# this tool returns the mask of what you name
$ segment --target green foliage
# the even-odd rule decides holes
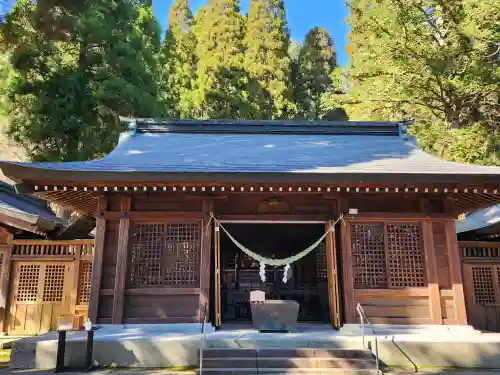
[[[332,80],[331,75],[336,66],[336,57],[332,39],[324,29],[316,27],[309,31],[305,38],[305,42],[300,52],[298,60],[298,68],[295,86],[295,95],[300,117],[313,120],[321,118],[321,97],[332,88]]]
[[[158,103],[158,83],[159,78],[158,55],[160,45],[159,28],[153,15],[150,2],[133,0],[96,0],[73,3],[62,1],[41,1],[19,0],[3,26],[2,33],[6,43],[13,48],[11,61],[16,72],[9,89],[10,102],[9,115],[11,121],[10,132],[16,141],[24,145],[33,160],[85,160],[111,151],[121,127],[117,116],[153,116],[161,113]]]
[[[460,0],[449,2],[438,0],[350,0],[350,14],[348,21],[350,28],[348,49],[352,66],[349,73],[349,114],[359,119],[415,119],[416,125],[413,131],[424,148],[443,157],[458,161],[491,164],[499,164],[498,149],[498,137],[500,130],[500,67],[498,63],[500,56],[499,46],[500,34],[500,3],[495,0]]]
[[[190,117],[192,110],[190,97],[195,83],[197,62],[195,50],[196,44],[192,26],[193,22],[193,16],[190,9],[188,0],[176,0],[172,5],[169,16],[168,27],[162,47],[162,60],[164,79],[166,85],[163,91],[167,108],[167,115],[175,117]]]
[[[244,67],[249,76],[257,82],[261,88],[267,89],[259,113],[261,118],[268,119],[292,117],[295,110],[293,100],[293,93],[291,81],[291,59],[288,54],[289,46],[289,33],[286,20],[283,0],[251,0],[247,23],[247,30],[244,42],[245,48]]]
[[[207,7],[199,11],[195,20],[196,52],[198,64],[197,69],[196,92],[192,94],[197,117],[208,118],[252,118],[257,115],[258,111],[254,110],[254,103],[248,92],[248,74],[243,70],[244,50],[243,40],[244,36],[244,20],[240,13],[239,2],[235,0],[210,0]]]

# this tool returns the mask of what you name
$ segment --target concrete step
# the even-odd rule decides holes
[[[218,368],[270,368],[293,369],[333,368],[354,369],[371,369],[375,368],[375,362],[370,359],[342,359],[320,358],[295,358],[277,357],[275,358],[207,358],[203,359],[203,368],[207,369]]]
[[[284,349],[241,349],[220,348],[216,349],[203,349],[203,358],[271,358],[275,357],[284,358],[311,358],[318,357],[322,358],[339,359],[347,358],[358,359],[372,359],[373,355],[371,351],[366,349],[334,349],[306,348]]]
[[[202,375],[335,375],[339,374],[346,375],[381,375],[381,373],[374,369],[372,370],[362,369],[358,370],[348,369],[335,369],[327,368],[305,369],[291,369],[269,368],[243,368],[239,369],[231,368],[221,368],[215,369],[203,369]],[[197,375],[200,375],[200,371],[197,371]]]
[[[339,349],[305,348],[303,349],[260,349],[258,352],[258,358],[271,357],[309,357],[338,359],[347,358],[372,359],[373,355],[371,351],[366,349]]]

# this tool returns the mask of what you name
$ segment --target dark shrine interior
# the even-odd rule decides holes
[[[220,249],[222,274],[221,279],[221,294],[222,322],[238,322],[251,321],[250,301],[250,292],[254,290],[261,290],[266,292],[266,299],[295,300],[300,304],[298,320],[302,322],[328,322],[328,292],[326,255],[324,241],[307,256],[292,264],[288,276],[288,282],[282,283],[284,267],[278,267],[266,266],[266,281],[262,283],[259,273],[259,263],[248,256],[237,247],[225,233],[221,231]],[[254,252],[265,257],[282,259],[297,254],[310,246],[320,238],[325,232],[325,225],[319,224],[223,224],[227,231],[241,244]]]

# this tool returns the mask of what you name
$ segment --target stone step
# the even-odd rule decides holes
[[[214,368],[212,369],[203,369],[202,374],[201,375],[335,375],[339,374],[346,375],[380,375],[382,374],[375,369],[358,369],[360,370],[352,369],[342,369],[344,368],[337,369],[327,368],[305,369],[291,369],[269,368],[239,368],[241,369],[233,368]],[[199,369],[196,375],[200,375]]]
[[[367,359],[323,358],[319,357],[301,358],[278,357],[270,358],[236,358],[203,358],[203,368],[207,369],[218,368],[270,368],[293,369],[333,368],[354,369],[371,369],[375,368],[375,362],[371,359]]]
[[[203,358],[271,358],[275,357],[298,358],[310,358],[317,357],[335,359],[349,358],[368,359],[374,358],[371,351],[366,349],[317,349],[313,348],[279,349],[241,349],[222,348],[218,349],[203,349]]]

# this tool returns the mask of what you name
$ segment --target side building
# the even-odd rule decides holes
[[[88,302],[92,264],[92,252],[94,240],[87,236],[77,240],[61,240],[61,234],[65,232],[67,238],[72,238],[77,233],[81,234],[82,225],[78,223],[67,230],[68,223],[54,214],[45,200],[29,195],[18,195],[11,184],[0,180],[0,333],[12,335],[29,335],[43,333],[56,328],[59,315],[86,314]]]
[[[195,323],[205,316],[216,326],[231,322],[249,320],[249,291],[264,289],[268,298],[297,300],[300,306],[299,321],[329,322],[335,328],[357,321],[356,304],[361,304],[372,323],[468,325],[459,251],[455,228],[457,215],[500,203],[500,168],[461,164],[441,160],[423,152],[405,132],[404,124],[388,122],[313,122],[170,120],[135,119],[112,152],[102,159],[83,162],[47,163],[0,163],[3,173],[17,182],[17,191],[33,194],[96,217],[96,236],[89,315],[96,324]],[[241,251],[241,245],[268,259],[282,259],[297,254],[326,234],[324,239],[310,255],[292,262],[284,284],[282,267],[266,267],[262,270],[256,261]]]
[[[491,331],[500,331],[500,205],[495,205],[471,212],[461,217],[457,222],[457,233],[462,265],[467,311],[470,324],[476,328]]]

